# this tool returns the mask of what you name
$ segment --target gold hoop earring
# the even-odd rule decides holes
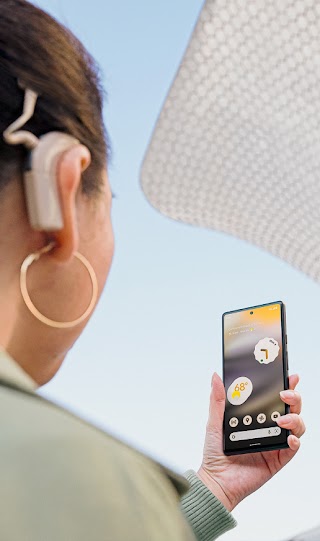
[[[75,320],[68,322],[60,322],[52,320],[43,315],[34,305],[29,295],[27,287],[27,272],[28,268],[33,262],[38,260],[43,254],[49,252],[54,247],[55,243],[50,243],[50,244],[38,251],[27,256],[21,265],[20,278],[20,287],[22,296],[27,307],[34,316],[43,323],[51,327],[62,329],[75,327],[85,320],[91,313],[96,303],[98,295],[98,285],[95,271],[89,262],[83,255],[78,252],[75,252],[75,256],[86,268],[89,274],[92,284],[92,297],[88,307],[82,315]]]

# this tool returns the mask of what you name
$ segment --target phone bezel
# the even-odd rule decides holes
[[[225,386],[225,368],[224,345],[224,319],[226,315],[239,312],[252,310],[263,307],[275,304],[279,304],[281,308],[282,345],[283,357],[282,361],[283,363],[283,376],[284,390],[289,389],[288,363],[287,340],[286,311],[285,305],[283,301],[276,301],[272,302],[224,312],[222,315],[222,349],[223,381]],[[282,444],[261,446],[257,447],[250,447],[237,450],[237,449],[232,450],[226,449],[225,426],[225,416],[223,422],[223,448],[224,454],[228,456],[235,455],[253,453],[289,448],[287,441],[290,431],[284,429],[286,434],[286,442]],[[289,413],[289,406],[285,404],[285,410],[286,414]]]

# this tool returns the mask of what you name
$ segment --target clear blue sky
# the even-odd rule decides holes
[[[221,313],[227,310],[282,299],[287,303],[290,372],[298,371],[303,379],[300,388],[304,395],[304,414],[308,427],[301,451],[295,461],[265,487],[242,503],[234,512],[240,526],[224,538],[231,541],[283,539],[317,524],[319,513],[317,488],[320,483],[318,389],[320,378],[318,345],[320,290],[318,286],[283,262],[256,248],[228,236],[176,223],[160,215],[149,206],[139,187],[139,168],[156,119],[202,5],[200,0],[123,1],[113,0],[82,2],[74,0],[43,0],[36,2],[71,28],[85,44],[101,65],[108,98],[105,109],[105,119],[114,150],[113,164],[110,168],[110,180],[116,196],[113,207],[113,219],[116,237],[116,255],[105,292],[89,325],[54,380],[42,389],[43,393],[181,471],[199,467],[206,421],[211,374],[216,370],[221,373]]]

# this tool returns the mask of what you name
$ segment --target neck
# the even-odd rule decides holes
[[[16,317],[16,312],[15,303],[8,301],[1,301],[0,324],[0,344],[3,349],[7,350],[12,333],[15,319]],[[0,290],[0,298],[3,299],[3,297]]]
[[[20,266],[12,252],[12,247],[9,243],[4,246],[2,241],[0,244],[0,297],[1,301],[0,318],[0,344],[6,349],[10,339],[17,316],[19,301],[20,283],[19,285],[20,270]]]
[[[17,340],[12,340],[5,349],[8,353],[21,367],[37,384],[39,387],[49,382],[54,376],[59,369],[63,361],[64,357],[56,358],[51,358],[49,363],[46,356],[39,355],[39,351],[35,351],[33,355],[29,348],[21,346],[21,342],[17,342]]]
[[[39,385],[45,384],[55,375],[63,360],[67,350],[61,352],[59,331],[48,328],[34,318],[25,305],[20,290],[20,271],[21,265],[27,255],[34,252],[46,243],[46,239],[43,233],[32,230],[28,221],[23,193],[21,186],[21,179],[17,178],[8,184],[1,194],[0,203],[0,344],[31,378]],[[30,272],[28,278],[32,286],[37,282],[37,278],[32,278],[32,272]],[[74,341],[71,336],[68,345],[69,349]],[[39,295],[35,298],[39,300]]]

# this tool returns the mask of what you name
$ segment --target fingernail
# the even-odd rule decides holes
[[[211,388],[213,385],[214,379],[216,375],[216,372],[214,372],[214,373],[211,380]]]
[[[292,417],[289,413],[288,415],[282,416],[277,419],[276,420],[277,423],[281,422],[281,424],[290,424],[292,420]]]
[[[281,397],[286,398],[294,398],[295,394],[293,391],[287,390],[289,391],[281,391],[280,393]]]

